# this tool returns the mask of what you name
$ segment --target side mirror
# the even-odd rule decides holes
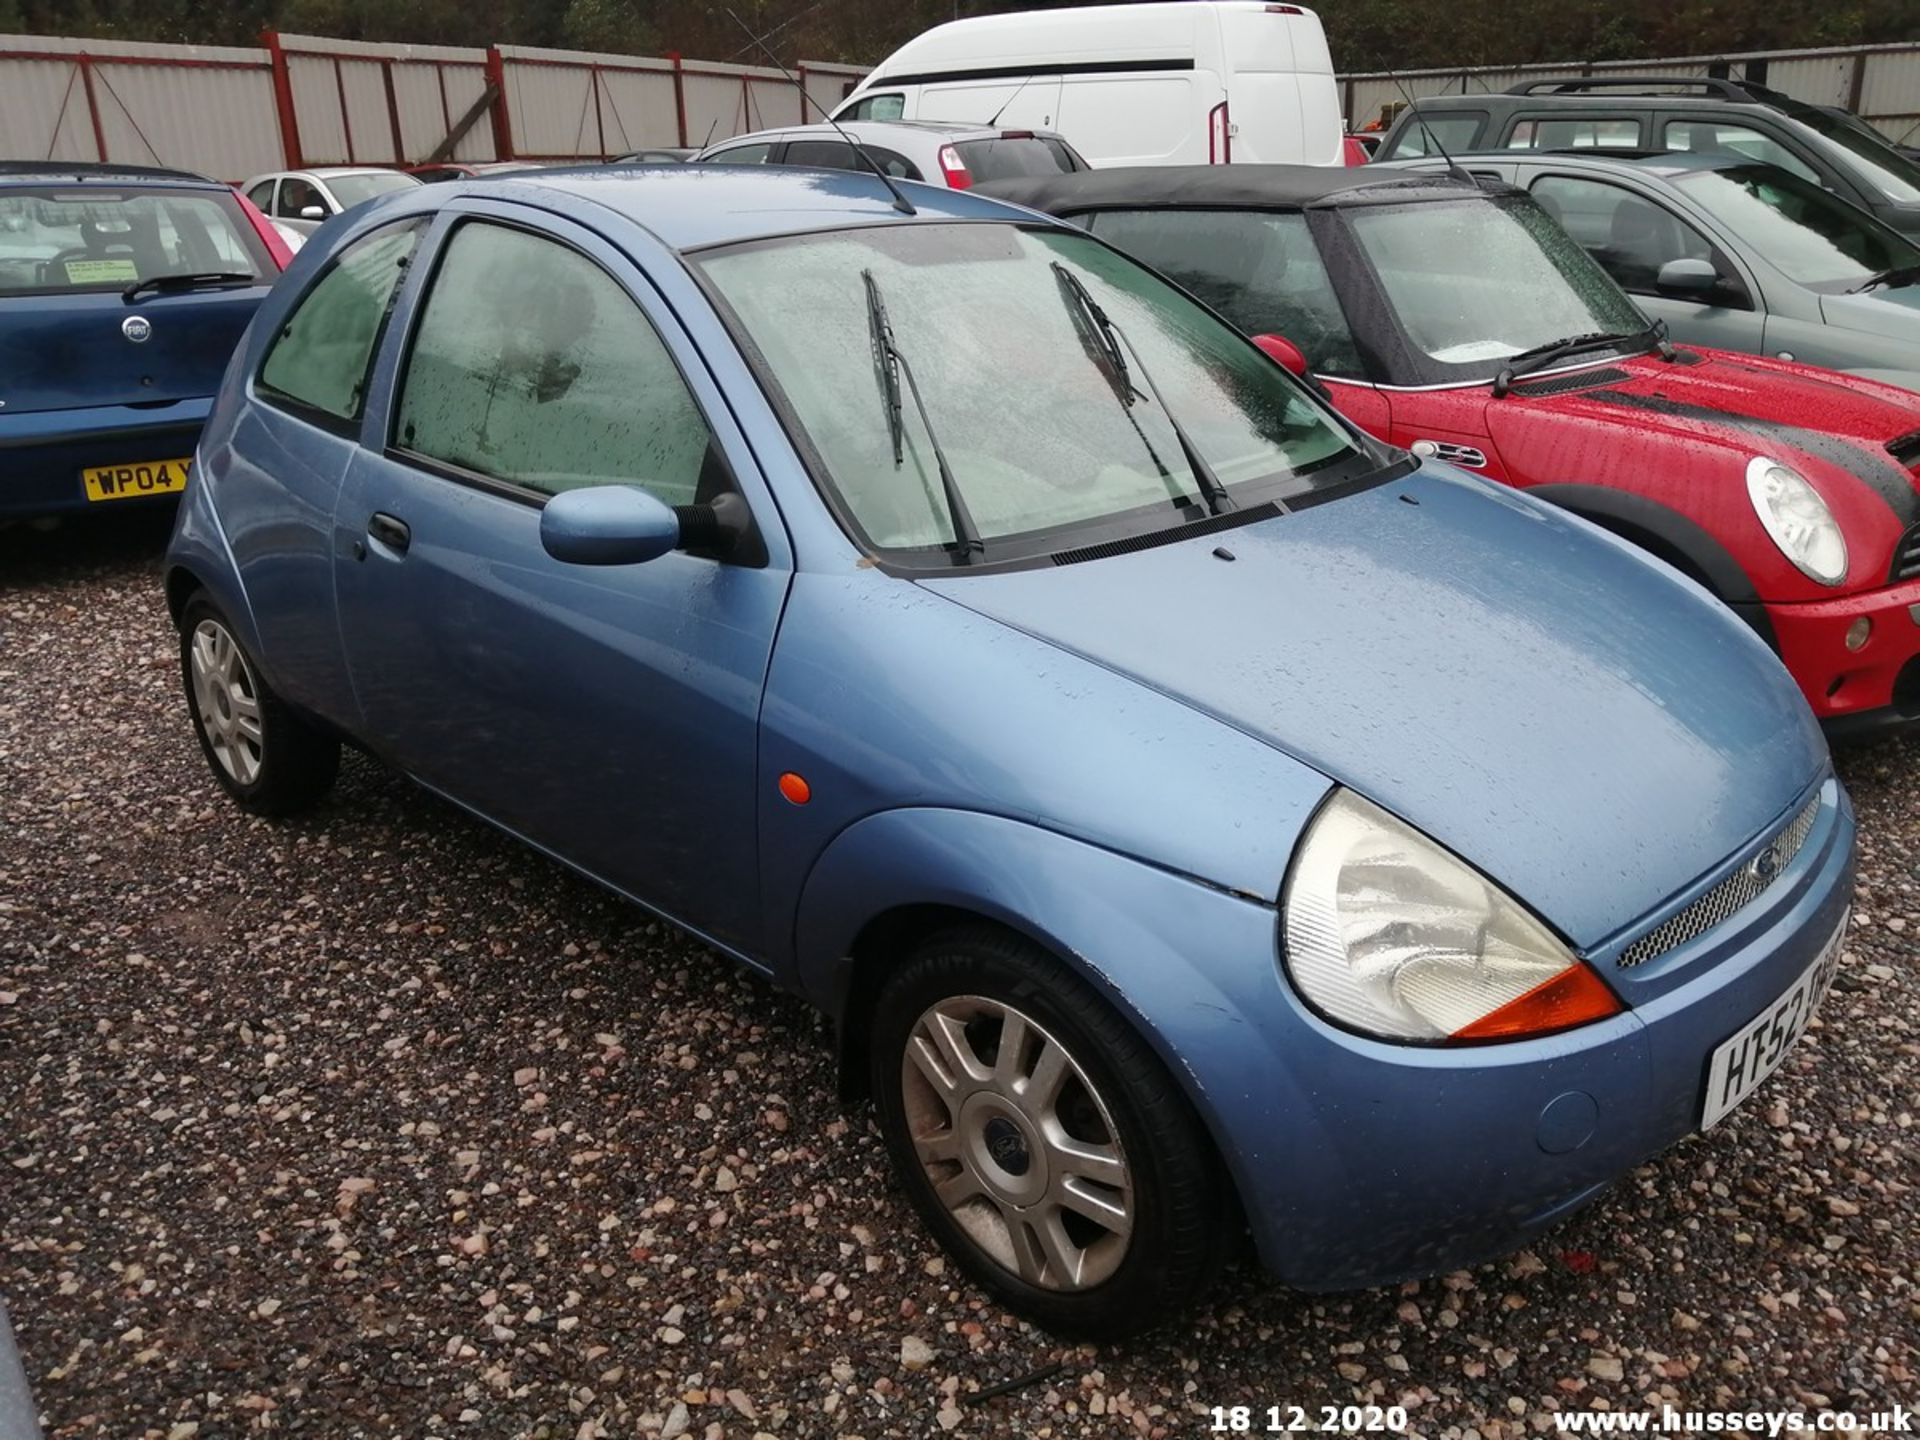
[[[301,208],[298,218],[311,221],[321,221],[327,218],[326,211],[321,205],[311,204]]]
[[[1655,284],[1660,293],[1693,298],[1705,298],[1722,285],[1722,277],[1710,260],[1683,258],[1666,262],[1658,269]]]
[[[677,548],[681,542],[681,524],[673,509],[643,490],[623,485],[603,485],[564,491],[549,499],[542,511],[539,530],[543,547],[551,557],[565,563],[589,565],[627,565],[652,560]]]
[[[1309,372],[1309,365],[1306,357],[1299,347],[1285,337],[1273,334],[1263,334],[1253,337],[1253,343],[1272,359],[1297,377],[1306,378]]]

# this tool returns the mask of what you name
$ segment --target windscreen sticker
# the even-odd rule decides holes
[[[131,258],[107,258],[103,259],[73,260],[62,262],[68,283],[77,285],[133,282],[139,279],[137,263]]]

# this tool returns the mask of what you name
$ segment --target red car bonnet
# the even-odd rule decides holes
[[[1786,563],[1755,521],[1745,490],[1745,466],[1756,455],[1785,462],[1815,484],[1859,553],[1889,553],[1901,533],[1920,520],[1920,393],[1795,364],[1709,350],[1682,349],[1674,363],[1649,354],[1546,380],[1522,381],[1506,399],[1488,401],[1484,417],[1505,479],[1522,486],[1553,483],[1600,485],[1644,494],[1698,519],[1724,541],[1748,538],[1734,558],[1778,598],[1825,593]],[[1871,588],[1883,579],[1876,566],[1864,566],[1846,589]],[[1599,381],[1576,389],[1539,393],[1584,378]]]

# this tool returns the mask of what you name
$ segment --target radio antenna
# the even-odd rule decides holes
[[[1404,98],[1431,150],[1438,153],[1446,163],[1448,172],[1454,178],[1477,185],[1472,176],[1448,152],[1419,110],[1416,100],[1396,72],[1388,68],[1386,72]]]
[[[804,87],[760,36],[745,23],[731,7],[723,7],[725,13],[796,89],[805,101],[811,103],[824,119],[883,184],[891,196],[894,209],[905,215],[916,215],[917,211],[896,182],[874,159]]]
[[[1034,77],[1030,74],[1022,79],[1020,83],[986,123],[987,127],[991,128],[997,125],[1001,117],[1024,90]]]

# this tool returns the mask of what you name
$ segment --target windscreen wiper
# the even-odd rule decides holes
[[[1090,322],[1094,331],[1102,338],[1102,347],[1114,369],[1116,390],[1123,383],[1127,388],[1122,397],[1130,407],[1134,390],[1121,346],[1130,351],[1146,390],[1165,415],[1211,515],[1218,515],[1235,508],[1235,503],[1152,379],[1138,348],[1098,304],[1079,278],[1056,259],[1051,264],[1068,296]]]
[[[123,300],[131,302],[147,291],[177,290],[218,286],[254,285],[260,283],[260,278],[250,273],[230,272],[190,272],[186,273],[156,275],[139,280],[125,288],[122,293]]]
[[[967,563],[975,553],[984,553],[985,547],[958,486],[909,364],[895,342],[885,303],[871,270],[862,270],[878,384],[887,410],[889,432],[896,470],[904,465],[904,425],[901,383],[902,375],[926,433],[934,456],[954,536],[949,547],[958,563]]]
[[[1133,386],[1125,357],[1112,332],[1098,327],[1070,282],[1073,277],[1056,263],[1056,277],[1078,338],[1101,375],[1108,383],[1176,506],[1184,508],[1194,507],[1193,497],[1184,490],[1141,425],[1133,407],[1139,393]]]
[[[1650,327],[1634,333],[1604,332],[1591,332],[1551,341],[1520,352],[1508,358],[1495,380],[1494,395],[1497,399],[1506,394],[1515,379],[1538,370],[1558,360],[1584,352],[1630,342],[1652,332]]]
[[[1920,263],[1903,266],[1893,267],[1870,276],[1862,283],[1849,289],[1847,293],[1862,293],[1884,287],[1893,288],[1920,283]]]

